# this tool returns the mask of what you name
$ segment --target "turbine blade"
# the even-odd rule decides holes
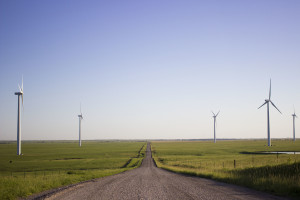
[[[21,88],[22,96],[22,108],[24,112],[24,105],[23,94],[24,96],[23,91],[23,74],[22,76],[22,84]]]
[[[214,112],[212,111],[211,111],[213,114],[215,116]]]
[[[295,113],[295,108],[293,104],[294,110],[294,115]]]
[[[218,111],[218,113],[216,114],[216,118],[217,117],[220,111]]]
[[[24,103],[23,98],[23,94],[21,95],[22,97],[22,107],[24,111]]]
[[[18,83],[19,91],[21,92],[22,91],[20,85]]]
[[[271,98],[271,80],[270,78],[270,83],[269,96],[269,101]]]
[[[282,114],[281,112],[275,105],[272,101],[270,101],[273,106]]]
[[[265,101],[265,103],[261,105],[258,109],[259,109],[267,103],[267,101]]]

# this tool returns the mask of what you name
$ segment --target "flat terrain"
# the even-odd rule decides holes
[[[145,157],[140,167],[120,174],[98,179],[69,188],[56,193],[46,199],[68,199],[72,200],[77,199],[157,199],[238,199],[284,199],[282,198],[241,187],[201,178],[182,175],[173,173],[156,167],[153,161],[151,154],[150,145],[148,144]]]
[[[152,155],[158,167],[180,173],[213,179],[219,181],[240,185],[282,196],[287,196],[299,199],[300,195],[300,154],[294,154],[294,152],[300,152],[300,140],[295,141],[287,140],[276,140],[272,140],[272,147],[266,146],[267,140],[229,140],[217,141],[217,144],[212,141],[170,141],[152,142]],[[266,152],[290,152],[290,154],[268,153]]]
[[[22,143],[22,156],[16,156],[16,143],[8,142],[2,142],[0,145],[0,199],[15,199],[19,197],[24,197],[47,190],[84,181],[111,175],[119,173],[137,167],[141,164],[146,148],[146,142],[116,141],[104,142],[106,141],[84,141],[81,148],[76,141],[43,141],[33,142],[26,141]]]

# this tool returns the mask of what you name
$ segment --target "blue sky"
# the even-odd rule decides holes
[[[292,118],[293,106],[300,112],[300,22],[300,1],[294,0],[202,1],[41,1],[0,1],[0,140],[16,140],[17,108],[17,98],[14,94],[18,89],[18,85],[24,75],[24,111],[22,115],[22,138],[26,140],[67,139],[77,139],[79,106],[81,101],[84,120],[82,124],[82,139],[162,139],[213,138],[213,121],[211,110],[221,111],[217,119],[217,138],[265,138],[267,134],[266,125],[266,107],[256,110],[268,95],[269,81],[272,77],[272,100],[284,115],[271,108],[271,136],[277,138],[292,138]],[[296,135],[299,122],[296,119]]]

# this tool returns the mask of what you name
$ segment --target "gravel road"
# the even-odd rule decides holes
[[[181,199],[222,199],[226,200],[231,199],[241,199],[246,200],[251,199],[255,200],[260,199],[284,199],[279,197],[274,196],[246,188],[229,184],[221,183],[216,181],[195,177],[176,174],[156,167],[153,161],[151,154],[150,146],[148,143],[146,154],[141,166],[139,168],[115,175],[107,177],[96,179],[94,181],[83,183],[55,193],[45,199],[58,199],[69,200],[82,199],[128,199],[132,200],[139,199]]]

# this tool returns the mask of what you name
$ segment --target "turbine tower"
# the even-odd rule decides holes
[[[20,98],[22,98],[22,108],[23,106],[23,76],[22,79],[22,86],[18,85],[19,89],[19,92],[15,92],[15,95],[18,95],[18,109],[17,126],[17,155],[21,155],[21,111],[20,107],[21,107],[20,103]]]
[[[81,148],[81,121],[83,118],[81,110],[81,103],[80,105],[80,115],[78,115],[79,119],[79,145]]]
[[[218,115],[220,111],[216,114],[212,111],[214,120],[214,143],[216,143],[216,118]]]
[[[269,99],[265,99],[265,103],[262,104],[258,109],[265,105],[266,103],[267,105],[267,130],[268,142],[268,146],[271,146],[270,130],[270,126],[269,113],[269,103],[270,103],[282,114],[280,111],[271,100],[271,78],[270,80],[270,84],[269,95]]]
[[[294,110],[294,114],[292,114],[293,118],[293,141],[296,141],[295,134],[295,117],[297,117],[298,118],[296,114],[295,113],[295,107]]]

